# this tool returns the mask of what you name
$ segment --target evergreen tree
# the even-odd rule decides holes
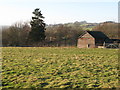
[[[29,40],[33,42],[38,42],[46,40],[45,39],[45,24],[43,20],[44,18],[42,15],[40,10],[38,9],[40,8],[36,8],[33,13],[34,14],[34,18],[33,16],[32,19],[30,23],[31,27],[31,30],[29,34]]]

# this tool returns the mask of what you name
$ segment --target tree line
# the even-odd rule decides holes
[[[77,42],[77,38],[85,31],[81,28],[77,28],[69,26],[67,26],[63,24],[54,25],[50,26],[47,26],[45,32],[45,36],[46,36],[44,41],[35,41],[33,42],[32,40],[28,40],[31,29],[30,25],[28,24],[30,23],[16,23],[16,24],[9,27],[3,28],[2,31],[2,45],[5,46],[76,46]]]

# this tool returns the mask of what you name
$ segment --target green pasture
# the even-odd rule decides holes
[[[97,49],[99,48],[93,49],[88,49],[70,48],[50,47],[3,47],[2,50],[2,88],[116,88],[119,86],[118,83],[118,67],[119,69],[118,62],[118,50],[116,49]]]

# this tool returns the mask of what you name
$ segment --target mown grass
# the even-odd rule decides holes
[[[2,84],[3,88],[116,88],[119,86],[118,83],[118,50],[116,49],[88,49],[68,48],[59,48],[53,47],[55,48],[45,47],[6,47],[2,48],[2,58],[3,56],[2,65]]]

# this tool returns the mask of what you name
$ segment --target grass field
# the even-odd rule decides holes
[[[3,88],[114,88],[118,87],[118,50],[116,49],[88,49],[68,48],[62,48],[52,47],[54,48],[46,47],[3,47],[2,50],[2,59],[3,57],[2,64],[2,82]]]

